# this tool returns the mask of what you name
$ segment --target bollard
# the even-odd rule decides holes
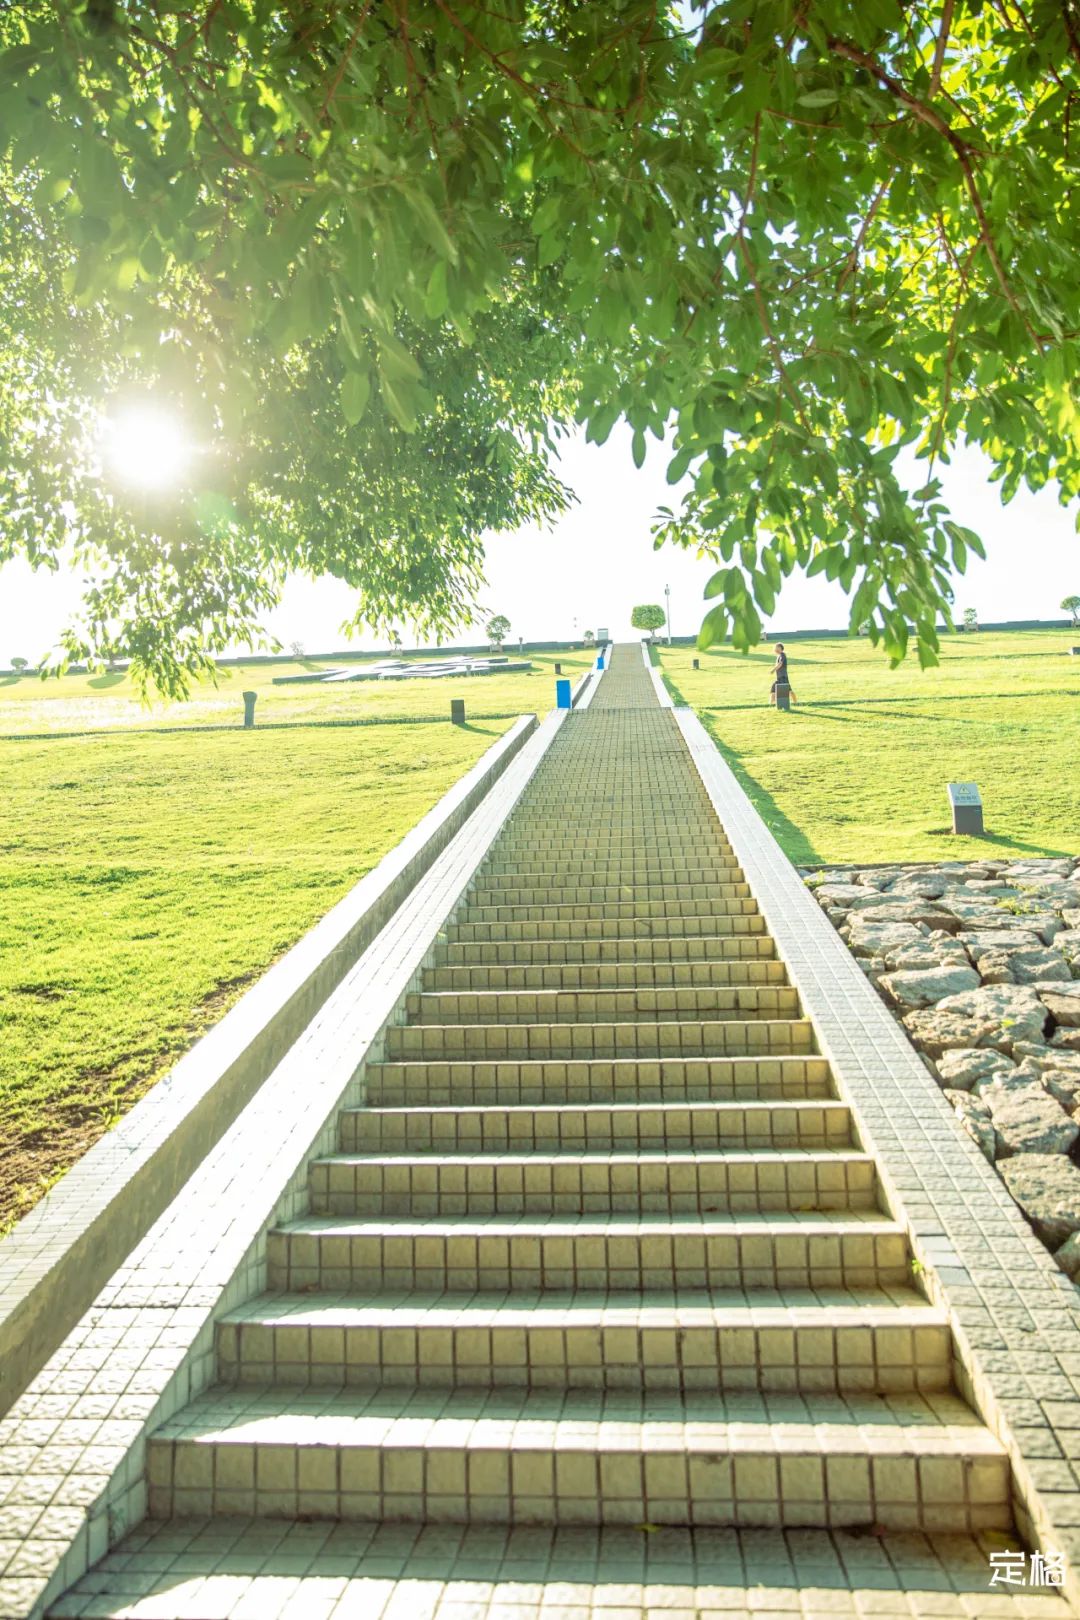
[[[256,700],[258,693],[251,691],[243,691],[242,695],[245,705],[244,728],[252,728],[254,725],[254,717]]]
[[[556,661],[554,665],[554,671],[557,676],[562,674],[562,667],[561,662]]]
[[[983,809],[981,797],[976,783],[947,783],[947,789],[953,824],[952,830],[954,834],[973,836],[984,836]]]
[[[451,699],[451,723],[457,725],[465,725],[465,703],[464,699]]]
[[[790,712],[790,685],[785,682],[777,682],[775,691],[776,709]]]
[[[700,660],[696,658],[692,662],[692,666],[694,670],[700,670]]]
[[[565,677],[556,681],[556,707],[560,709],[570,709],[572,705],[570,680]]]

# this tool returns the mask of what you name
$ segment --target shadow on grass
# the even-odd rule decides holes
[[[17,674],[11,674],[0,677],[0,687],[6,687],[19,683],[21,676]]]
[[[1076,851],[1045,845],[1028,843],[1015,838],[986,832],[976,841],[1007,851],[1013,851],[1036,857],[1061,858],[1071,858]],[[951,829],[945,827],[926,830],[929,836],[951,836]]]
[[[95,690],[106,690],[122,683],[126,678],[126,671],[112,671],[89,679],[87,683],[89,687]]]
[[[823,859],[802,829],[785,816],[771,796],[746,769],[739,755],[723,742],[707,712],[699,716],[715,745],[753,805],[789,860],[798,865],[820,864]]]

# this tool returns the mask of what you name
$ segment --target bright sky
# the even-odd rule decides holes
[[[672,632],[678,636],[696,632],[704,611],[702,592],[713,566],[672,547],[654,553],[649,524],[658,504],[677,505],[665,479],[666,451],[653,440],[643,469],[633,467],[628,433],[616,430],[604,447],[588,446],[578,437],[565,444],[562,467],[564,480],[577,491],[579,502],[552,532],[530,529],[491,538],[487,548],[488,587],[480,605],[490,613],[503,612],[511,622],[513,639],[564,639],[586,629],[609,628],[616,638],[631,635],[629,616],[636,602],[664,602],[664,586],[670,584]],[[955,519],[981,532],[988,550],[987,562],[974,560],[956,588],[956,613],[973,606],[982,620],[1060,617],[1061,597],[1080,590],[1080,544],[1074,526],[1075,513],[1058,505],[1053,492],[1021,493],[1004,509],[977,453],[969,452],[941,472]],[[0,567],[0,667],[16,655],[38,661],[79,605],[79,581],[72,573],[33,573],[22,563]],[[268,626],[286,646],[298,639],[308,652],[379,645],[372,637],[348,643],[339,630],[350,611],[351,591],[334,581],[295,578]],[[798,576],[786,585],[769,626],[774,630],[846,627],[846,600],[838,586]],[[462,632],[461,641],[482,639],[475,630]]]

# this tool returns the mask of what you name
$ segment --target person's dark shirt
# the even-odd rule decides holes
[[[778,652],[776,658],[775,671],[778,676],[787,674],[787,657],[785,652]]]

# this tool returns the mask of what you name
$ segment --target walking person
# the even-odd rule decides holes
[[[774,678],[770,691],[770,702],[775,707],[777,703],[777,688],[782,686],[787,689],[787,697],[792,704],[796,701],[795,695],[790,686],[786,651],[782,643],[776,643],[776,657],[774,669]]]

